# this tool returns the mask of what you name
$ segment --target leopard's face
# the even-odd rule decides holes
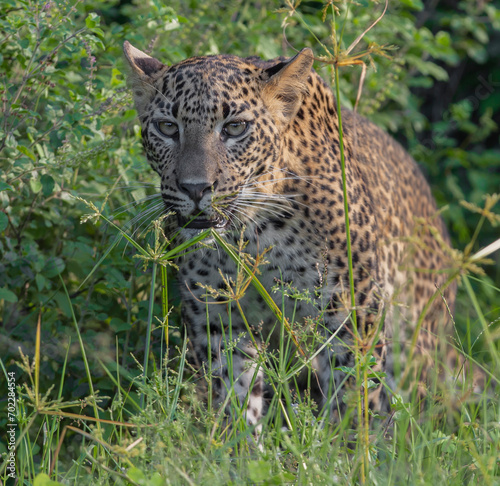
[[[287,63],[263,67],[234,56],[198,57],[168,67],[129,45],[124,50],[134,71],[131,83],[142,126],[143,143],[150,163],[161,179],[161,194],[167,210],[176,212],[178,224],[184,237],[189,237],[206,228],[213,228],[219,231],[250,225],[269,215],[288,211],[276,189],[276,182],[287,175],[279,172],[283,131],[300,104],[302,92],[306,89],[297,80],[297,69],[301,68],[306,79],[311,70],[312,56],[289,68]],[[289,86],[288,78],[293,80],[293,87]]]
[[[261,96],[261,71],[230,58],[222,60],[206,58],[193,62],[177,65],[167,70],[156,84],[156,93],[141,117],[143,142],[151,165],[161,178],[161,194],[167,209],[176,213],[178,223],[186,237],[192,236],[193,232],[212,227],[219,231],[250,224],[266,208],[272,184],[262,182],[276,164],[280,149],[279,128]]]

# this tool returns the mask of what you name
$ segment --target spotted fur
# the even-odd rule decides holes
[[[293,58],[267,61],[224,55],[192,58],[168,67],[126,43],[125,53],[131,69],[129,80],[142,127],[143,143],[149,162],[161,179],[161,193],[167,209],[177,213],[182,237],[188,239],[207,227],[213,227],[235,246],[244,227],[245,252],[255,255],[271,246],[260,280],[268,290],[279,280],[296,288],[318,290],[315,304],[287,301],[289,310],[295,305],[296,321],[303,324],[305,317],[322,315],[324,336],[337,335],[314,360],[317,379],[316,402],[334,412],[344,410],[341,385],[346,375],[335,367],[354,365],[352,322],[348,318],[348,263],[336,101],[331,90],[312,69],[313,52],[306,48]],[[448,238],[428,185],[417,165],[401,146],[370,121],[348,110],[342,110],[350,225],[358,330],[364,347],[372,345],[378,368],[386,373],[389,384],[394,387],[392,349],[395,339],[403,349],[412,337],[418,318],[427,302],[446,278],[447,259],[437,238],[431,235],[429,223],[444,242]],[[224,251],[203,249],[181,260],[179,273],[184,316],[199,363],[207,363],[209,351],[216,382],[216,397],[221,403],[234,381],[234,392],[247,407],[248,424],[257,424],[264,410],[263,374],[254,361],[257,351],[235,306],[231,305],[232,338],[239,337],[233,356],[234,378],[228,377],[224,339],[228,339],[228,306],[224,303],[206,305],[206,290],[197,284],[225,290],[224,276],[236,280],[236,266]],[[251,325],[262,330],[254,336],[267,339],[277,320],[251,286],[240,302]],[[440,325],[446,321],[446,311],[439,297],[427,313],[415,348],[420,358],[432,355]],[[388,401],[383,385],[370,394],[373,409],[388,410]],[[453,308],[454,297],[451,287],[444,292],[449,306]],[[275,347],[280,332],[275,329],[269,341]],[[275,294],[276,303],[281,307],[281,293]],[[207,314],[211,342],[207,340]]]

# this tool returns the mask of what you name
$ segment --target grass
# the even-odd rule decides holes
[[[235,301],[243,317],[245,311],[238,303],[248,285],[256,285],[276,315],[280,349],[276,352],[264,347],[255,359],[256,369],[262,369],[274,392],[257,447],[253,427],[246,426],[244,407],[229,390],[226,401],[231,426],[222,411],[198,392],[204,388],[210,391],[214,377],[197,372],[189,361],[187,338],[180,349],[169,348],[168,304],[164,293],[163,316],[154,317],[154,301],[159,297],[155,275],[162,275],[162,289],[168,288],[166,267],[174,256],[192,249],[193,242],[168,250],[158,222],[153,226],[154,244],[145,248],[134,242],[151,273],[148,330],[157,320],[164,334],[165,347],[157,362],[146,347],[144,364],[136,362],[141,374],[132,379],[119,363],[101,362],[102,367],[117,387],[113,399],[102,398],[92,384],[92,375],[87,370],[88,396],[84,403],[62,402],[63,380],[52,390],[39,390],[39,373],[41,360],[40,339],[43,317],[39,317],[34,361],[22,355],[18,365],[29,378],[30,385],[18,390],[18,410],[19,434],[16,445],[17,475],[28,484],[42,485],[67,484],[262,484],[442,484],[445,477],[446,484],[498,484],[500,476],[499,458],[498,355],[493,344],[488,348],[491,379],[480,395],[470,394],[470,376],[456,387],[444,388],[436,375],[434,387],[430,386],[428,403],[423,413],[416,397],[393,396],[391,423],[373,415],[368,422],[359,411],[369,386],[371,356],[357,348],[358,358],[353,373],[362,385],[349,395],[350,406],[345,416],[334,422],[317,410],[309,397],[296,395],[293,385],[299,373],[308,370],[310,380],[315,379],[309,365],[318,345],[326,346],[313,331],[304,332],[294,323],[293,315],[285,316],[258,280],[255,269],[258,262],[243,254],[242,249],[230,247],[215,233],[216,242],[240,264],[241,276],[233,283],[228,282],[228,299]],[[225,343],[229,368],[232,352],[240,337],[232,335],[230,326]],[[289,288],[275,288],[286,298],[307,299],[312,297]],[[89,359],[79,328],[75,326],[83,362]],[[475,291],[464,275],[465,285],[473,303]],[[0,467],[0,477],[6,482],[6,464]],[[485,333],[489,332],[489,324],[481,312]],[[94,217],[104,217],[94,205]],[[304,352],[296,354],[297,345]],[[0,361],[4,373],[6,364]]]

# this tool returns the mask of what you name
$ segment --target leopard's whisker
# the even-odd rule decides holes
[[[234,206],[235,207],[262,208],[262,210],[274,215],[275,216],[280,217],[284,217],[285,215],[281,212],[275,209],[271,209],[274,207],[273,206],[269,207],[261,207],[266,203],[260,203],[254,202],[253,204],[240,202],[236,202]]]
[[[141,223],[141,227],[144,223],[144,220],[150,218],[151,214],[161,213],[165,212],[165,210],[163,202],[158,202],[158,203],[150,205],[148,208],[140,212],[125,225],[125,229],[130,229],[138,223]]]
[[[271,212],[271,211],[275,214],[280,214],[283,216],[293,214],[293,210],[284,206],[270,203],[266,203],[265,201],[247,200],[242,200],[235,203],[235,206],[242,206],[250,208],[259,208],[266,211]]]
[[[131,234],[132,237],[138,236],[142,236],[149,226],[151,222],[157,219],[163,214],[165,214],[163,210],[164,209],[158,209],[155,211],[150,213],[135,229]]]
[[[258,179],[267,175],[272,175],[276,172],[279,172],[290,175],[290,180],[302,180],[306,182],[311,179],[321,179],[321,176],[311,176],[299,175],[294,172],[289,170],[285,168],[276,167],[271,165],[269,170],[252,176],[247,179],[247,183],[248,182]],[[277,181],[284,179],[273,179]]]
[[[248,193],[244,193],[235,200],[237,201],[256,202],[267,206],[270,205],[274,206],[277,208],[283,209],[288,212],[292,211],[295,205],[305,205],[299,201],[291,200],[287,198],[268,198],[263,195],[259,194]]]
[[[247,183],[241,186],[244,187],[249,187],[263,185],[267,185],[276,184],[283,181],[293,180],[294,181],[298,180],[302,180],[305,182],[310,183],[303,178],[297,177],[282,177],[284,178],[280,178],[261,180],[247,181]],[[314,177],[318,179],[320,178],[318,177]]]
[[[238,208],[233,208],[233,216],[234,214],[234,213],[238,213],[242,215],[243,215],[243,217],[250,221],[254,224],[256,225],[258,224],[257,220],[252,217],[249,216]],[[245,225],[241,219],[239,217],[238,219],[243,227]]]
[[[292,194],[284,195],[282,194],[274,197],[258,192],[250,192],[244,191],[238,197],[238,199],[247,199],[251,198],[257,200],[261,199],[267,201],[272,200],[278,204],[286,205],[292,207],[295,205],[306,207],[307,205],[300,201],[293,199],[302,196],[299,194]],[[247,194],[250,198],[246,198]]]
[[[291,179],[300,180],[308,184],[308,185],[312,185],[311,180],[320,180],[324,178],[321,176],[313,176],[299,175],[285,168],[277,168],[275,169],[279,171],[288,174],[293,178]],[[318,186],[313,186],[316,187]]]
[[[148,225],[163,214],[165,214],[169,211],[163,207],[163,203],[159,203],[138,214],[130,221],[124,226],[124,231],[129,231],[134,225],[142,220],[142,222],[130,233],[130,237],[133,238],[142,236],[143,233],[139,231],[146,225]],[[125,245],[124,252],[130,243],[127,241]]]
[[[279,200],[283,200],[287,199],[281,194],[275,194],[273,193],[269,194],[259,191],[260,190],[245,189],[240,192],[236,198],[246,195],[249,195],[262,198],[268,200],[268,199]]]
[[[238,224],[240,228],[244,225],[243,221],[236,215],[236,213],[240,213],[242,212],[235,208],[235,210],[231,211],[226,210],[222,210],[223,214],[230,220],[232,225],[237,229],[234,219],[236,219]]]
[[[135,207],[140,205],[148,201],[151,201],[157,199],[161,199],[161,194],[153,194],[137,200],[128,203],[119,207],[114,211],[113,212],[113,216],[116,217],[124,213],[128,210]]]
[[[236,199],[242,196],[244,196],[248,195],[268,200],[271,199],[276,200],[280,200],[284,201],[288,199],[288,196],[289,195],[277,194],[267,194],[263,192],[257,191],[247,190],[243,190],[238,196]],[[301,195],[299,194],[290,194],[289,196],[292,197],[297,197]]]

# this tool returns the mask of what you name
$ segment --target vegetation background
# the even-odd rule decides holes
[[[113,226],[98,218],[80,219],[90,210],[74,195],[96,204],[108,219],[143,243],[149,222],[160,214],[147,197],[154,194],[157,182],[143,155],[137,118],[124,79],[123,40],[127,41],[171,64],[190,56],[222,53],[269,58],[293,55],[296,50],[309,45],[317,55],[325,55],[321,43],[331,47],[329,20],[322,21],[323,1],[304,2],[181,0],[42,1],[0,0],[0,362],[0,452],[6,459],[7,373],[15,372],[18,389],[18,473],[29,485],[39,473],[53,472],[53,456],[59,443],[63,449],[52,477],[68,484],[115,481],[125,484],[165,484],[165,469],[174,483],[204,482],[218,478],[223,482],[312,482],[297,458],[308,454],[296,449],[290,462],[273,454],[233,463],[242,441],[224,445],[211,438],[197,458],[204,475],[175,460],[175,447],[191,458],[194,451],[164,437],[118,453],[95,441],[131,446],[133,440],[126,428],[97,426],[64,418],[60,422],[40,409],[93,415],[97,408],[90,395],[100,394],[100,418],[156,424],[160,416],[143,414],[126,400],[138,403],[140,390],[161,408],[190,396],[189,386],[174,378],[175,387],[170,391],[154,380],[162,364],[153,365],[146,389],[139,386],[151,313],[162,318],[160,287],[150,307],[151,267],[136,258],[138,251]],[[469,255],[498,240],[500,217],[484,207],[486,194],[500,193],[500,7],[495,2],[471,0],[392,0],[383,19],[365,35],[358,52],[373,44],[392,47],[387,56],[362,57],[368,67],[358,111],[386,129],[414,155],[427,176],[450,231],[454,247]],[[455,316],[457,329],[470,356],[492,369],[498,361],[500,305],[500,251],[495,252],[489,265],[468,268],[470,289],[460,285]],[[499,484],[497,427],[479,447],[480,453],[450,464],[457,484],[473,483],[480,477],[488,484]],[[344,49],[382,13],[383,1],[334,2],[341,12],[335,19]],[[179,319],[175,272],[168,268],[168,291],[172,311],[167,331],[172,360],[169,365],[174,375],[182,364],[183,334]],[[332,477],[334,467],[339,483],[353,481],[366,481],[357,464],[343,469],[324,451],[318,483]],[[340,89],[342,105],[353,108],[361,74],[359,65],[340,69]],[[429,471],[409,458],[421,457],[413,448],[401,470],[391,478],[423,484],[443,470]],[[165,327],[158,325],[151,334],[151,363],[165,352]],[[458,447],[457,428],[444,432],[436,447]],[[315,66],[325,79],[331,80],[331,70],[319,63]],[[181,437],[184,423],[178,415],[171,425]],[[69,430],[61,440],[64,424],[81,428],[87,435]],[[386,469],[367,478],[382,485]],[[204,434],[190,431],[193,447]],[[435,456],[444,457],[452,450],[432,449]],[[36,336],[41,338],[40,355],[35,359]],[[44,401],[33,396],[33,389],[48,397]],[[385,463],[380,449],[374,464]],[[38,476],[38,484],[50,484],[45,476]],[[177,391],[176,400],[169,402],[172,390]],[[5,462],[0,477],[7,479]]]

